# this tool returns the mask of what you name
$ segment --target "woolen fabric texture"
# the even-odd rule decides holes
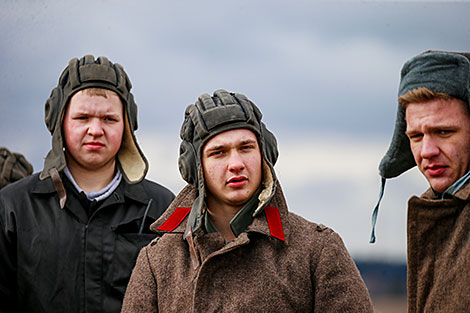
[[[435,200],[434,192],[430,189],[420,197],[413,196],[409,201],[408,217],[408,313],[437,312],[441,313],[452,312],[470,312],[470,294],[469,290],[470,276],[470,182],[469,182],[450,199]]]
[[[60,208],[56,190],[50,178],[41,181],[37,173],[0,189],[0,313],[34,313],[45,312],[49,313],[120,312],[126,286],[139,251],[155,237],[154,233],[149,231],[149,227],[163,212],[174,198],[173,194],[165,188],[146,179],[136,184],[129,184],[124,180],[108,198],[99,202],[90,202],[84,194],[79,194],[63,174],[62,179],[68,196],[64,209]],[[145,231],[138,233],[143,222]],[[151,206],[146,209],[151,198]]]
[[[149,312],[334,312],[373,312],[371,301],[366,287],[355,265],[338,234],[324,226],[309,222],[297,215],[289,212],[279,184],[275,194],[268,205],[279,209],[285,237],[285,242],[271,236],[265,213],[257,214],[250,226],[233,241],[226,243],[220,233],[207,233],[194,237],[194,243],[200,263],[197,268],[193,268],[187,242],[182,238],[186,223],[184,219],[173,231],[164,233],[141,251],[127,289],[122,312],[126,313]],[[197,191],[189,185],[184,188],[161,218],[150,228],[156,230],[178,207],[191,207]]]

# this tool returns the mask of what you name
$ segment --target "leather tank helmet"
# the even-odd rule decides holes
[[[137,118],[137,106],[131,91],[132,85],[128,76],[121,65],[110,61],[105,57],[101,56],[96,59],[91,55],[86,55],[80,59],[74,58],[70,60],[68,65],[61,74],[58,84],[52,91],[45,104],[45,123],[52,136],[52,148],[45,158],[43,170],[40,175],[41,181],[52,175],[51,170],[61,171],[67,166],[64,151],[64,143],[62,135],[62,123],[66,108],[72,96],[78,91],[89,88],[101,88],[113,91],[120,97],[124,108],[124,133],[120,149],[117,154],[118,164],[125,180],[129,183],[138,183],[144,178],[148,170],[148,163],[135,138],[134,131],[138,129]]]

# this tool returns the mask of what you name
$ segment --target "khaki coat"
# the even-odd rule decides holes
[[[460,189],[452,199],[435,200],[433,191],[429,190],[420,197],[413,197],[409,200],[408,217],[408,313],[423,312],[470,312],[470,182]]]
[[[193,266],[187,241],[183,237],[187,217],[173,230],[166,233],[141,250],[127,289],[122,312],[272,312],[352,312],[373,312],[371,301],[366,287],[355,264],[348,253],[339,235],[327,227],[310,222],[288,211],[279,184],[276,193],[268,205],[274,207],[279,213],[284,240],[272,236],[273,225],[268,224],[266,210],[257,215],[248,229],[226,245],[223,238],[219,233],[195,235],[193,240],[198,262]],[[190,207],[195,197],[195,190],[188,185],[178,196],[161,218],[154,223],[153,229],[160,227],[178,207]]]

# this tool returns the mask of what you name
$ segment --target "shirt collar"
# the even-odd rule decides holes
[[[76,182],[67,166],[65,167],[64,172],[67,177],[72,184],[79,193],[83,192],[90,201],[94,200],[99,201],[105,199],[116,190],[120,183],[122,178],[122,174],[118,168],[116,170],[116,174],[112,180],[107,186],[100,190],[96,192],[92,191],[86,194],[82,189]]]
[[[237,237],[248,228],[248,226],[252,223],[254,218],[253,215],[259,201],[258,198],[261,189],[259,189],[254,196],[251,197],[247,202],[237,213],[230,222],[230,226],[233,234]],[[207,233],[218,232],[209,215],[208,210],[205,210],[203,218],[203,222]]]
[[[466,174],[456,181],[450,186],[442,193],[437,192],[433,188],[434,193],[438,199],[444,199],[450,197],[450,198],[454,196],[462,187],[464,185],[470,180],[470,171],[466,173]]]

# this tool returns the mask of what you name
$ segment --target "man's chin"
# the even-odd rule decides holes
[[[440,193],[444,192],[449,187],[453,184],[449,182],[444,179],[430,179],[432,180],[427,180],[429,181],[432,188],[434,190]]]
[[[237,195],[230,197],[229,201],[231,205],[235,206],[239,206],[241,207],[248,202],[248,200],[252,197],[250,197],[246,195]]]

